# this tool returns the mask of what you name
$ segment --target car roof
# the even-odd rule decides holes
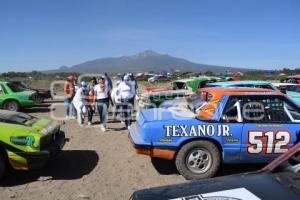
[[[217,79],[215,80],[219,79],[218,77],[204,76],[200,76],[196,77],[192,77],[184,79],[182,79],[174,81],[175,82],[183,82],[185,83],[190,81],[201,80],[212,80]]]
[[[275,86],[293,86],[291,85],[295,86],[293,85],[298,85],[300,84],[290,83],[271,83]]]
[[[211,88],[203,88],[199,91],[206,92],[213,94],[222,94],[222,96],[225,95],[251,95],[277,95],[284,96],[284,94],[279,91],[269,90],[271,89],[255,88],[240,87],[232,88],[226,88],[219,87],[215,87]]]
[[[245,80],[241,81],[231,81],[221,82],[209,83],[206,85],[215,85],[228,86],[240,84],[254,84],[252,85],[260,84],[264,84],[268,85],[272,83],[271,82],[259,80]]]

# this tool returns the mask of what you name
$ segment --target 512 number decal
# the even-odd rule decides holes
[[[249,131],[248,134],[248,139],[247,152],[251,154],[261,154],[259,153],[272,154],[285,153],[288,149],[288,145],[290,142],[291,137],[289,132],[287,131]]]

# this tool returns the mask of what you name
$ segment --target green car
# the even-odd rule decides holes
[[[171,83],[171,87],[159,88],[147,88],[145,92],[140,95],[139,100],[139,108],[144,109],[155,108],[160,106],[163,102],[177,98],[181,98],[187,96],[188,96],[196,92],[200,88],[205,87],[206,83],[210,83],[218,81],[219,79],[218,77],[200,76],[198,77],[194,77],[186,79],[178,80]]]
[[[38,118],[22,113],[3,110],[0,110],[0,179],[4,174],[6,169],[10,166],[16,170],[26,170],[37,169],[41,167],[52,157],[56,155],[63,147],[66,141],[64,133],[60,129],[60,125],[56,122],[47,118]]]
[[[0,81],[0,108],[7,110],[14,111],[18,111],[21,109],[19,108],[28,107],[32,107],[36,105],[36,103],[37,93],[34,91],[26,90],[25,91],[23,87],[19,87],[21,86],[12,82],[8,82]]]
[[[216,82],[220,80],[222,80],[221,79],[217,77],[205,76],[201,76],[197,77],[191,77],[191,78],[174,81],[172,84],[173,88],[173,90],[177,90],[181,89],[189,91],[193,93],[198,91],[198,89],[204,87],[206,83],[211,83]]]

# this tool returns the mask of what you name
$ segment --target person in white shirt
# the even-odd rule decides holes
[[[121,102],[119,107],[120,107],[121,116],[125,122],[127,128],[130,129],[131,123],[131,114],[133,106],[132,103],[133,100],[132,100],[135,96],[135,88],[132,87],[134,86],[130,83],[130,79],[129,75],[125,75],[122,82],[119,85],[117,91],[117,99]]]
[[[119,109],[119,105],[121,102],[121,101],[117,94],[118,90],[118,87],[121,82],[122,81],[117,81],[115,84],[115,88],[114,86],[111,92],[111,99],[113,107],[113,118],[115,121],[118,115],[119,115],[118,111]]]
[[[98,83],[94,88],[94,93],[97,107],[99,112],[100,120],[100,128],[104,133],[106,130],[106,124],[108,109],[109,99],[108,88],[104,78],[102,77],[100,77],[98,81]]]
[[[87,84],[83,81],[80,86],[77,90],[73,99],[73,102],[72,102],[76,110],[77,114],[77,119],[80,126],[82,126],[84,122],[84,115],[86,112],[86,94]]]

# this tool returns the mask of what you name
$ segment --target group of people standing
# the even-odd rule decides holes
[[[100,125],[100,129],[104,132],[106,131],[106,127],[107,121],[108,111],[110,104],[113,106],[113,112],[114,118],[119,117],[121,121],[125,123],[126,127],[129,129],[131,125],[132,117],[131,117],[134,104],[134,100],[138,90],[137,82],[135,80],[133,74],[124,74],[121,79],[122,80],[117,82],[116,87],[113,87],[112,79],[105,73],[104,75],[97,78],[93,76],[88,83],[83,80],[78,86],[76,83],[76,76],[69,76],[64,84],[64,92],[65,100],[64,98],[66,118],[77,118],[79,124],[81,127],[84,123],[84,120],[87,114],[88,121],[88,125],[92,126],[92,122],[94,114],[98,109],[99,115]]]

